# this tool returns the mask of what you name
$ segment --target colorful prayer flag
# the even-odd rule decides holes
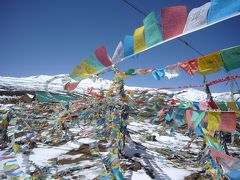
[[[95,54],[97,58],[100,62],[102,64],[106,67],[108,67],[112,65],[111,59],[110,58],[107,53],[105,46],[103,46],[99,47],[99,48],[95,50]]]
[[[219,131],[228,132],[232,133],[233,132],[236,130],[237,119],[236,114],[235,112],[221,112],[221,122],[219,127]]]
[[[220,52],[216,52],[214,53],[213,53],[209,55],[201,57],[197,60],[199,68],[199,73],[206,75],[207,74],[215,73],[219,71],[222,66],[223,68],[223,63],[222,59],[220,55]]]
[[[147,47],[150,47],[162,41],[162,36],[160,28],[157,20],[156,15],[154,12],[151,12],[148,16],[144,18],[143,22],[144,26],[144,32],[145,40]]]
[[[85,59],[86,63],[91,67],[98,70],[99,71],[103,70],[105,67],[105,66],[101,64],[97,58],[93,55],[91,55]]]
[[[219,51],[221,52],[221,56],[223,61],[224,67],[227,72],[232,70],[240,68],[240,46],[237,46],[232,48],[221,50],[223,51]]]
[[[194,60],[185,61],[187,62],[178,63],[181,68],[185,71],[191,76],[193,76],[197,71],[198,73],[198,66],[197,59],[192,59]]]
[[[72,91],[77,88],[77,87],[80,82],[71,82],[73,83],[69,82],[65,84],[64,88],[65,89],[63,90]]]
[[[207,16],[211,3],[209,2],[197,8],[192,9],[189,14],[187,20],[184,30],[184,32],[192,31],[193,30],[202,26],[207,25]]]
[[[210,130],[216,131],[220,129],[219,128],[221,121],[221,113],[219,112],[213,111],[209,111],[208,114],[208,125],[207,129]]]
[[[146,43],[145,45],[144,30],[144,26],[137,28],[134,33],[134,53],[137,53],[142,51],[147,48]]]
[[[124,56],[124,50],[123,43],[120,41],[116,48],[114,53],[112,57],[112,63],[115,64],[121,61],[121,60]]]
[[[134,54],[134,40],[133,36],[127,35],[126,35],[124,39],[124,57],[130,56],[130,55]]]
[[[169,79],[178,77],[180,74],[179,68],[178,64],[173,64],[175,65],[170,65],[165,68],[165,76]]]
[[[185,6],[176,6],[172,7],[169,7],[161,10],[162,24],[163,39],[166,40],[170,38],[174,37],[182,33],[184,29],[186,23],[187,17],[187,7]]]
[[[208,17],[208,22],[210,22],[211,23],[224,18],[228,16],[234,15],[240,11],[240,0],[211,0],[211,6],[209,10]]]

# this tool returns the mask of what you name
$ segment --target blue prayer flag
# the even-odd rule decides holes
[[[240,11],[240,0],[211,0],[211,6],[209,10],[208,17],[208,22],[214,22],[221,19],[225,18],[225,17],[233,15]]]

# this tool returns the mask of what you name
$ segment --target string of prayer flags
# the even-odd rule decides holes
[[[122,42],[120,41],[117,46],[112,57],[112,63],[115,64],[121,61],[121,60],[124,56],[124,47]]]
[[[134,53],[138,53],[142,51],[147,48],[146,43],[145,45],[144,30],[144,26],[137,28],[134,33]]]
[[[240,46],[235,46],[237,47],[234,47],[220,51],[221,52],[221,56],[223,61],[224,67],[227,72],[232,70],[240,68]]]
[[[240,0],[211,0],[211,6],[209,10],[208,17],[208,22],[210,22],[211,23],[224,18],[228,16],[234,15],[240,11]]]
[[[148,16],[144,18],[143,22],[144,26],[144,32],[145,40],[147,47],[150,47],[162,41],[162,36],[161,32],[157,19],[155,12],[151,12]]]
[[[220,69],[222,66],[223,68],[223,62],[221,57],[220,52],[217,52],[213,53],[209,55],[201,57],[197,60],[199,68],[199,73],[202,74],[206,75],[207,74],[215,73],[221,70]]]
[[[110,58],[107,53],[105,46],[103,46],[99,47],[99,48],[95,50],[95,54],[97,58],[100,62],[100,63],[106,67],[108,67],[112,65],[111,59]]]
[[[116,72],[116,76],[119,78],[127,78],[131,76],[138,75],[142,74],[145,75],[152,72],[153,71],[155,70],[153,69],[129,69],[128,71],[124,72]]]
[[[166,40],[176,36],[182,33],[184,29],[186,23],[187,17],[187,7],[185,6],[175,6],[173,7],[169,7],[161,10],[162,26],[163,39]]]
[[[186,32],[194,30],[202,26],[207,25],[207,17],[208,13],[211,3],[209,2],[197,8],[192,9],[188,15],[187,21],[184,29],[184,32]]]
[[[178,64],[173,64],[175,65],[170,65],[165,68],[165,76],[169,79],[178,77],[180,74],[179,68]]]
[[[191,76],[193,77],[193,76],[197,71],[198,73],[198,66],[197,59],[192,59],[194,60],[185,61],[187,62],[178,63],[179,66]]]
[[[134,40],[133,36],[127,35],[126,35],[124,39],[124,44],[123,42],[124,46],[124,57],[126,57],[130,55],[134,54]]]
[[[219,83],[232,80],[237,79],[239,79],[240,77],[240,75],[235,75],[237,76],[228,76],[224,78],[215,80],[210,82],[205,85],[210,86],[211,86]]]

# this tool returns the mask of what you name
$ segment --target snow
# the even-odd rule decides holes
[[[142,180],[151,180],[151,178],[147,175],[145,171],[141,169],[142,170],[136,171],[138,172],[133,172],[132,177],[131,179]]]
[[[6,77],[0,76],[0,91],[6,90],[31,91],[45,91],[48,84],[47,90],[51,92],[60,93],[66,93],[64,86],[69,79],[68,75],[64,74],[53,76],[44,75],[25,77],[18,78],[16,77]],[[199,101],[205,101],[207,96],[205,92],[190,88],[179,91],[174,92],[166,90],[159,90],[155,88],[139,87],[133,87],[125,86],[125,90],[130,90],[139,91],[148,90],[148,94],[160,94],[173,95],[174,93],[174,97],[182,100]],[[87,88],[92,88],[100,90],[101,89],[107,89],[112,85],[112,81],[101,78],[93,78],[89,79],[85,79],[80,82],[78,86],[74,91],[76,93],[82,93],[86,92]],[[230,101],[231,97],[229,91],[224,93],[213,93],[214,99],[218,101]],[[235,95],[236,100],[240,95]]]
[[[40,166],[46,166],[47,164],[48,159],[54,158],[60,156],[60,155],[65,153],[71,150],[79,147],[80,146],[76,144],[71,142],[68,142],[67,144],[57,147],[48,146],[44,145],[43,147],[35,148],[33,150],[33,154],[30,155],[30,160],[34,162],[36,164]]]
[[[193,172],[185,169],[181,169],[170,167],[165,167],[167,168],[162,168],[162,169],[164,172],[166,174],[171,178],[174,180],[184,180],[184,176],[185,177],[191,174]]]

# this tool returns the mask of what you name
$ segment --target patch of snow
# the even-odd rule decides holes
[[[135,180],[133,179],[140,180],[151,180],[151,177],[148,176],[145,171],[141,169],[141,170],[136,171],[138,172],[133,171],[132,178],[130,179],[132,179]]]
[[[167,168],[162,168],[162,169],[164,172],[166,174],[171,178],[174,180],[184,180],[184,177],[188,176],[193,173],[191,172],[193,171],[191,171],[184,169],[180,169],[172,167],[165,167]]]

